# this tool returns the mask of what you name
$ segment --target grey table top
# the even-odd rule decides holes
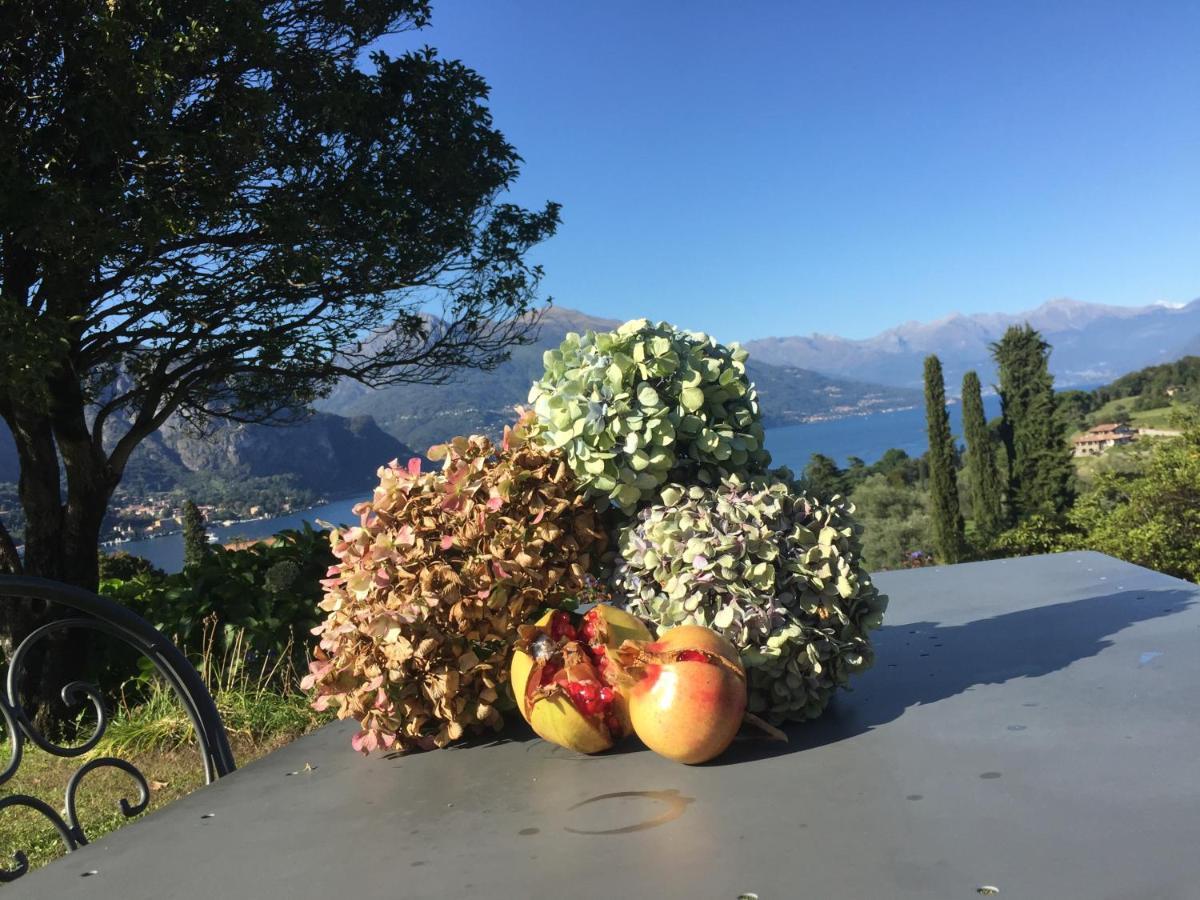
[[[790,898],[971,898],[984,884],[999,887],[1001,899],[1200,898],[1200,588],[1096,554],[1075,553],[883,574],[876,580],[892,599],[874,667],[817,722],[792,728],[789,745],[743,741],[715,764],[684,768],[638,747],[598,757],[580,757],[514,731],[512,740],[397,758],[362,758],[347,746],[354,725],[332,725],[0,891],[5,898],[256,898],[589,897]]]

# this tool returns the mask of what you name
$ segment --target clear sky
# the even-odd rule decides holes
[[[471,65],[490,82],[495,120],[526,161],[515,197],[528,206],[554,198],[564,206],[561,232],[534,253],[547,270],[545,287],[559,305],[618,318],[659,317],[730,340],[816,332],[864,337],[908,319],[930,320],[954,312],[1019,311],[1058,297],[1124,305],[1190,301],[1200,295],[1200,3],[1012,2],[772,2],[513,0],[434,0],[434,24],[415,38]],[[391,50],[413,43],[408,35],[388,42]]]

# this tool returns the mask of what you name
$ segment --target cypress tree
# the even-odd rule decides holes
[[[934,355],[926,357],[924,367],[930,489],[936,555],[942,563],[954,563],[960,561],[966,554],[964,524],[958,497],[955,460],[955,449],[946,405],[943,373],[939,359]]]
[[[998,364],[1002,410],[1001,434],[1008,461],[1008,500],[1009,522],[1015,522],[1035,513],[1054,516],[1064,513],[1074,500],[1074,469],[1048,366],[1050,347],[1036,330],[1026,324],[1009,328],[999,342],[992,344],[992,356]]]
[[[964,374],[962,386],[962,409],[964,433],[966,441],[966,463],[970,481],[976,533],[985,544],[1000,531],[1003,523],[1002,488],[991,435],[988,429],[982,401],[980,380],[973,370]]]
[[[200,563],[208,551],[207,534],[203,515],[195,503],[189,497],[183,505],[183,522],[184,568],[188,569]]]

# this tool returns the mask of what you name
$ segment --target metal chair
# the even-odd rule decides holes
[[[147,658],[175,692],[195,730],[208,784],[236,769],[228,738],[215,704],[195,668],[172,642],[140,617],[119,604],[82,589],[39,578],[0,575],[0,602],[12,602],[16,598],[31,598],[52,602],[79,614],[49,622],[30,633],[12,653],[4,689],[0,691],[0,711],[9,747],[9,761],[0,773],[0,787],[10,780],[19,769],[25,740],[46,752],[64,758],[80,757],[99,745],[111,720],[97,686],[76,680],[60,690],[64,703],[73,706],[88,700],[98,718],[94,730],[84,742],[70,748],[53,743],[37,730],[22,707],[17,688],[31,648],[50,633],[79,627],[101,632],[115,638]],[[86,762],[69,778],[65,794],[65,817],[38,798],[13,793],[0,797],[0,816],[7,807],[21,806],[37,811],[52,824],[69,852],[89,843],[77,816],[76,793],[86,774],[106,766],[126,772],[138,786],[139,798],[133,805],[124,797],[118,802],[124,817],[134,817],[145,810],[150,800],[147,778],[131,763],[115,757],[95,757]],[[19,850],[14,854],[15,868],[0,870],[0,882],[14,881],[29,870],[27,854]]]

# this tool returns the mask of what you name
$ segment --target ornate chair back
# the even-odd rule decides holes
[[[236,769],[228,738],[213,699],[195,668],[172,642],[135,613],[112,601],[82,589],[39,578],[0,575],[0,604],[10,604],[25,598],[51,602],[69,610],[70,614],[34,629],[13,651],[0,695],[0,714],[8,747],[8,761],[0,771],[0,788],[15,776],[20,766],[26,741],[47,753],[64,758],[87,756],[101,741],[109,725],[110,715],[97,686],[76,680],[61,687],[61,697],[68,706],[89,702],[98,721],[86,740],[73,746],[61,746],[40,733],[23,708],[18,688],[32,648],[51,633],[79,628],[102,633],[132,648],[149,661],[175,692],[194,728],[208,784]],[[76,796],[80,783],[89,772],[106,767],[119,769],[131,776],[139,791],[138,801],[132,804],[124,797],[119,802],[122,813],[128,818],[143,812],[150,801],[147,778],[130,762],[114,757],[90,757],[70,778],[66,787],[64,810],[62,814],[40,799],[22,794],[0,795],[0,818],[7,807],[29,807],[45,817],[56,830],[68,852],[89,843],[77,815]],[[14,868],[0,868],[0,882],[12,881],[29,871],[27,854],[19,850],[14,855]]]

